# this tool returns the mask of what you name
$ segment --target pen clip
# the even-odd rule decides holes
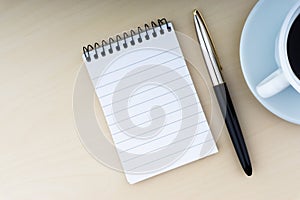
[[[214,56],[218,66],[219,70],[222,70],[222,67],[220,63],[218,55],[216,54],[216,50],[215,45],[213,41],[210,39],[212,38],[210,32],[206,23],[204,20],[202,20],[202,22],[204,26],[209,37],[208,37],[210,41],[213,51]],[[201,13],[199,12],[195,9],[194,12],[196,12],[201,16],[201,20],[202,19],[204,19]]]

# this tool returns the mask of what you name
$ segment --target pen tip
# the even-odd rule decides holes
[[[198,11],[199,10],[195,9],[194,8],[193,15],[197,15]]]
[[[252,167],[250,166],[246,167],[245,166],[244,170],[247,176],[251,176],[252,174]]]

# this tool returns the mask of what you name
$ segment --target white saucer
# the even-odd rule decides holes
[[[254,95],[263,106],[276,115],[283,119],[296,124],[300,124],[300,94],[293,88],[291,86],[282,92],[270,98],[264,99],[259,96],[256,91],[255,88],[262,80],[278,68],[275,61],[274,51],[275,47],[275,40],[284,19],[288,12],[298,0],[260,0],[252,10],[245,24],[242,34],[240,46],[240,55],[242,70],[248,86]]]

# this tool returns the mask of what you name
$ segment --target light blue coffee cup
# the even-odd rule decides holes
[[[294,73],[291,67],[288,59],[287,50],[287,41],[289,32],[292,25],[295,20],[300,13],[300,0],[295,4],[295,5],[289,12],[286,17],[282,25],[275,42],[275,56],[276,62],[278,66],[278,69],[272,73],[263,80],[256,86],[256,90],[259,95],[264,98],[268,98],[273,96],[277,94],[285,89],[289,86],[292,86],[296,91],[300,93],[300,81],[298,77]]]

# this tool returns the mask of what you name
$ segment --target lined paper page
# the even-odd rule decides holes
[[[162,26],[164,33],[160,33],[160,27],[156,27],[157,37],[150,36],[149,40],[145,39],[146,32],[141,33],[142,43],[138,42],[139,34],[133,37],[135,44],[130,46],[131,38],[127,38],[128,49],[121,48],[120,52],[115,50],[117,43],[112,44],[114,52],[98,59],[92,57],[92,61],[85,63],[104,113],[122,164],[128,182],[132,184],[199,159],[217,152],[216,146],[208,125],[178,42],[172,24],[168,23],[172,30],[167,32],[166,25]],[[109,45],[104,48],[108,53]],[[150,35],[152,30],[148,30]]]

